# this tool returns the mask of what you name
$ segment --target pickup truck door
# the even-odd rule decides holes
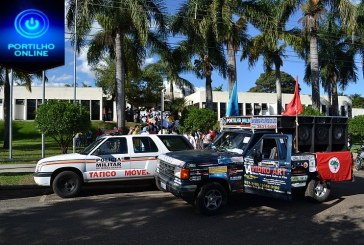
[[[247,154],[244,160],[245,173],[244,178],[244,183],[245,191],[249,193],[254,193],[263,195],[280,197],[285,198],[290,198],[291,190],[291,164],[290,166],[291,153],[290,149],[292,148],[291,142],[292,142],[290,135],[278,135],[274,134],[270,135],[269,134],[263,136],[253,147]]]
[[[162,153],[158,147],[156,142],[152,138],[147,135],[140,135],[131,137],[132,143],[130,165],[130,170],[126,172],[126,177],[135,178],[142,178],[149,177],[153,178],[157,164],[157,159],[158,155]]]
[[[105,180],[110,179],[117,179],[124,178],[125,174],[125,171],[129,170],[130,166],[130,153],[128,149],[127,139],[121,136],[119,137],[114,137],[106,139],[102,144],[91,153],[91,157],[96,160],[89,161],[86,165],[86,170],[85,179],[89,181]]]

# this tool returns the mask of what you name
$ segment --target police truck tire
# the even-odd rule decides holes
[[[195,201],[195,205],[198,211],[206,215],[214,215],[220,212],[224,205],[226,205],[227,201],[227,192],[224,187],[220,184],[215,182],[211,182],[213,183],[208,183],[201,187],[200,191],[199,192]]]
[[[319,202],[323,202],[327,200],[330,194],[331,189],[330,188],[330,184],[327,182],[323,182],[317,179],[314,179],[310,180],[307,186],[305,193],[305,197],[312,201]]]
[[[81,179],[78,174],[72,171],[63,171],[56,175],[56,176],[53,181],[52,186],[54,192],[59,196],[63,198],[69,198],[74,197],[78,195],[81,189],[82,182]]]

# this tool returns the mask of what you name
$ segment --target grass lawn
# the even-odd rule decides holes
[[[12,156],[10,160],[10,155],[8,150],[2,149],[3,141],[3,137],[0,138],[0,165],[8,163],[15,164],[32,163],[36,163],[41,157],[41,151],[42,147],[41,142],[41,134],[37,130],[34,121],[14,121],[12,126],[13,130],[12,152]],[[61,151],[57,143],[50,137],[46,135],[45,138],[45,157],[61,154]],[[95,132],[99,128],[112,129],[115,125],[115,123],[108,123],[100,121],[92,121],[92,131]],[[0,120],[0,135],[3,136],[4,134],[4,122]],[[69,152],[72,152],[72,144],[69,149]]]
[[[10,160],[9,151],[2,149],[3,144],[4,126],[4,121],[0,121],[0,169],[2,164],[34,164],[41,159],[41,151],[42,147],[41,142],[41,135],[37,130],[34,121],[13,121],[12,128],[13,128],[12,155]],[[0,186],[7,185],[35,185],[33,178],[32,173],[0,173]],[[45,136],[45,157],[61,154],[61,150],[55,141],[50,137]],[[100,121],[92,121],[92,131],[95,132],[99,128],[112,129],[115,125],[115,123],[107,123]],[[72,152],[72,144],[69,149],[69,152]]]
[[[33,173],[0,173],[0,186],[19,185],[35,185],[35,183],[33,177]]]

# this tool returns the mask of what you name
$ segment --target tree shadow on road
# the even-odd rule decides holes
[[[109,244],[321,244],[362,244],[364,231],[364,206],[362,202],[363,196],[363,178],[357,178],[356,182],[350,183],[338,183],[333,186],[333,199],[320,204],[315,204],[307,202],[301,198],[296,198],[291,202],[281,200],[245,194],[232,197],[229,204],[220,215],[208,217],[196,213],[192,206],[168,193],[163,193],[158,191],[138,192],[131,191],[122,193],[119,188],[116,193],[108,194],[101,188],[101,193],[83,191],[80,198],[62,199],[52,195],[42,203],[38,203],[36,207],[7,209],[1,211],[0,220],[1,225],[0,232],[1,241],[7,244],[18,244],[26,242],[28,244],[88,244],[92,243]]]

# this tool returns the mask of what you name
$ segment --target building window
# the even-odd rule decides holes
[[[225,102],[221,102],[220,105],[220,118],[225,116],[226,114],[226,103]]]
[[[245,115],[252,115],[252,104],[250,103],[246,103]]]
[[[219,111],[217,109],[218,103],[214,102],[213,103],[213,111],[217,113]]]
[[[267,103],[262,103],[262,109],[263,111],[267,111],[268,109]]]
[[[256,103],[254,103],[254,115],[259,115],[262,107],[261,106],[260,104]]]
[[[100,101],[98,100],[92,100],[91,103],[91,120],[100,120]]]
[[[0,105],[4,104],[3,103],[3,99],[0,99]]]
[[[36,100],[34,99],[28,99],[27,102],[27,120],[33,120],[35,119],[36,111]]]
[[[341,111],[340,109],[341,113],[341,116],[346,116],[345,106],[341,106]]]
[[[16,105],[24,105],[25,101],[24,99],[16,99],[15,103],[16,101]]]
[[[238,103],[238,109],[239,115],[243,115],[244,114],[243,107],[243,103]]]
[[[352,115],[352,111],[351,106],[348,106],[348,117],[350,117],[351,119]]]

